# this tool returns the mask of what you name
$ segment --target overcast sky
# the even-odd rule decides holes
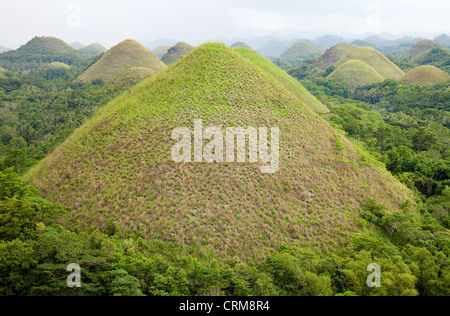
[[[282,34],[293,37],[314,37],[325,34],[361,34],[369,32],[375,33],[412,34],[420,36],[431,37],[444,33],[450,34],[450,0],[271,0],[78,0],[1,0],[0,5],[0,45],[16,48],[36,36],[54,36],[62,39],[69,43],[77,41],[84,43],[99,42],[109,47],[127,38],[132,38],[147,44],[157,39],[171,38],[189,42],[193,44],[222,36],[248,38],[267,35]]]

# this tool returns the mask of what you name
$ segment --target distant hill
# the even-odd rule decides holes
[[[324,52],[317,46],[311,43],[303,42],[299,42],[292,46],[282,54],[279,58],[281,61],[292,65],[296,65],[301,64],[305,60],[320,57]]]
[[[326,50],[340,43],[345,42],[345,39],[341,37],[337,36],[327,35],[325,35],[323,36],[312,41],[312,42],[323,50]]]
[[[369,197],[381,205],[387,214],[417,214],[413,193],[369,156],[355,147],[352,142],[309,108],[277,79],[226,45],[210,43],[197,48],[173,66],[145,80],[98,111],[94,116],[25,176],[26,180],[39,187],[44,198],[71,208],[64,219],[82,232],[105,228],[108,221],[113,218],[126,235],[137,231],[143,240],[162,241],[179,244],[189,253],[206,254],[219,262],[255,262],[287,245],[330,254],[351,246],[355,233],[364,238],[375,235],[375,227],[362,223],[360,212]],[[281,138],[269,149],[274,153],[279,152],[279,158],[271,161],[278,166],[276,173],[264,174],[262,167],[267,166],[261,158],[254,162],[222,163],[217,151],[227,127],[241,127],[268,128],[269,135],[279,129]],[[174,129],[182,127],[192,131],[196,119],[202,120],[202,128],[217,127],[214,147],[204,138],[204,153],[215,153],[218,162],[204,163],[174,162],[173,155],[180,139],[174,139]],[[192,144],[189,140],[183,150],[192,151]],[[183,140],[192,139],[189,131]]]
[[[362,86],[369,85],[380,82],[384,81],[384,77],[380,75],[377,71],[370,66],[363,62],[359,60],[349,60],[340,66],[332,73],[327,78],[341,80],[347,83],[351,88],[355,89]]]
[[[161,60],[167,65],[170,65],[174,63],[180,59],[189,52],[195,48],[189,44],[182,42],[181,42],[170,48],[166,54],[165,54]]]
[[[336,64],[340,60],[351,51],[356,48],[356,47],[346,43],[341,43],[327,50],[315,63],[315,65],[320,67],[323,69]]]
[[[414,69],[405,75],[401,80],[402,81],[414,85],[421,85],[434,84],[450,80],[450,77],[446,73],[434,66],[426,65],[425,66],[421,66]]]
[[[290,45],[285,42],[277,40],[271,40],[260,47],[257,51],[263,56],[269,59],[275,59],[280,57],[282,53],[286,51],[289,47],[289,46]]]
[[[244,57],[249,60],[256,65],[263,69],[276,78],[284,85],[293,93],[304,103],[314,111],[317,113],[326,113],[330,110],[318,100],[307,90],[303,86],[300,82],[289,75],[270,61],[252,50],[243,48],[236,48],[236,51]]]
[[[165,54],[167,53],[170,48],[170,46],[164,45],[158,47],[152,51],[159,59],[162,59]]]
[[[433,65],[439,67],[450,66],[450,50],[446,48],[435,48],[430,50],[429,50],[422,53],[413,59],[413,62],[418,65]]]
[[[6,52],[0,55],[0,66],[6,69],[13,70],[23,70],[35,68],[38,68],[43,65],[54,62],[61,62],[71,66],[81,67],[87,65],[88,60],[62,40],[52,37],[36,37],[16,50]]]
[[[402,60],[411,61],[412,61],[421,54],[432,49],[436,48],[445,49],[446,47],[442,44],[436,41],[432,40],[422,40],[414,45],[402,56]]]
[[[253,50],[254,49],[250,47],[250,46],[243,42],[236,42],[234,43],[229,47],[234,48],[245,48]]]
[[[102,79],[109,82],[111,80],[125,70],[132,67],[140,67],[149,68],[157,72],[166,67],[152,52],[134,40],[129,39],[122,42],[112,48],[107,52],[94,64],[90,67],[76,79],[76,82],[85,83],[89,83],[96,79]]]
[[[83,48],[79,49],[79,53],[84,56],[90,59],[91,59],[101,54],[106,52],[107,50],[105,47],[98,43],[93,43]]]
[[[447,35],[447,34],[443,34],[439,36],[437,36],[434,40],[438,42],[439,42],[449,48],[450,48],[450,36]]]
[[[356,40],[350,43],[350,44],[354,46],[363,47],[371,47],[375,49],[379,49],[379,48],[375,43],[365,40]]]
[[[85,45],[79,42],[73,42],[75,43],[71,43],[70,46],[71,47],[76,50],[79,50],[87,46],[85,46]]]
[[[371,67],[377,72],[385,79],[394,79],[398,80],[404,76],[404,72],[396,65],[392,62],[384,55],[380,52],[373,48],[369,47],[358,47],[350,52],[346,55],[339,61],[337,65],[338,67],[351,60],[357,60],[361,61],[365,63]]]

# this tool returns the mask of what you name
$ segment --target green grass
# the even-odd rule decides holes
[[[270,74],[276,78],[282,83],[303,102],[313,110],[318,113],[325,113],[329,112],[329,109],[313,96],[309,91],[304,88],[302,84],[295,79],[290,76],[284,71],[275,65],[270,61],[252,50],[247,49],[243,48],[236,48],[235,50],[244,57],[251,61],[251,62],[265,70]]]
[[[358,47],[350,52],[341,59],[337,64],[338,67],[349,61],[354,60],[358,60],[363,62],[373,68],[377,72],[385,79],[394,79],[398,80],[404,76],[404,72],[396,65],[390,61],[387,57],[380,52],[373,48],[369,47]]]
[[[248,49],[253,50],[249,45],[243,42],[236,42],[229,47],[234,48],[244,48]]]
[[[161,60],[167,65],[170,65],[176,62],[188,53],[194,49],[194,47],[186,43],[182,42],[181,42],[172,47],[171,47]]]
[[[423,85],[434,84],[450,80],[450,77],[446,73],[434,66],[427,65],[421,66],[414,69],[408,73],[403,77],[401,81],[405,82],[412,85]]]
[[[126,40],[112,48],[106,53],[93,65],[78,77],[76,81],[83,83],[90,83],[92,80],[101,78],[106,81],[109,81],[113,79],[123,71],[132,67],[140,67],[149,68],[157,72],[166,67],[152,52],[134,40]]]
[[[280,60],[284,62],[292,65],[296,65],[300,64],[305,60],[313,58],[317,58],[321,56],[323,52],[319,47],[311,43],[305,42],[300,42],[293,45],[280,56]]]
[[[345,136],[336,131],[323,119],[303,103],[276,78],[237,52],[222,44],[209,43],[197,48],[175,64],[144,81],[103,108],[42,162],[24,177],[38,187],[47,199],[74,208],[63,224],[82,230],[103,227],[111,215],[129,231],[137,230],[149,239],[176,242],[187,247],[194,245],[215,253],[218,261],[233,258],[248,262],[265,256],[283,244],[309,247],[318,251],[331,252],[344,247],[354,233],[362,230],[357,221],[360,206],[369,196],[385,206],[391,212],[400,211],[402,203],[413,198],[412,193],[383,169],[367,160]],[[280,170],[274,174],[261,174],[259,163],[195,163],[176,164],[172,161],[171,150],[176,141],[170,140],[173,128],[186,127],[192,129],[194,119],[203,119],[203,127],[214,126],[223,128],[235,126],[279,127],[281,131],[280,146]]]
[[[315,63],[315,65],[320,67],[324,69],[337,63],[347,54],[351,51],[356,48],[356,47],[346,43],[341,43],[327,50]]]
[[[384,78],[375,70],[371,67],[365,63],[359,60],[351,60],[346,62],[340,66],[332,73],[327,78],[334,79],[338,79],[343,81],[347,83],[351,88],[355,89],[359,87],[376,83],[384,81]]]

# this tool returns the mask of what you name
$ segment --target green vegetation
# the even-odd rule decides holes
[[[376,83],[384,81],[384,78],[375,70],[371,67],[365,63],[359,60],[349,60],[340,66],[332,73],[327,78],[341,80],[347,84],[353,89],[359,87]]]
[[[16,50],[6,52],[0,55],[0,66],[6,69],[14,71],[21,71],[41,67],[42,65],[54,62],[60,62],[72,66],[80,67],[88,65],[88,60],[64,42],[54,37],[36,37]]]
[[[194,47],[186,43],[182,42],[181,42],[170,48],[166,54],[165,54],[161,60],[167,65],[170,65],[176,62],[188,53],[194,49]]]
[[[402,57],[402,59],[408,61],[412,61],[416,58],[423,53],[435,48],[444,49],[446,49],[445,46],[440,43],[436,41],[428,40],[422,40],[410,48]]]
[[[234,48],[244,48],[248,49],[253,50],[250,46],[243,42],[237,42],[233,44],[229,47]]]
[[[160,59],[162,59],[166,53],[167,53],[170,48],[170,46],[164,45],[165,46],[160,46],[153,50],[153,53]]]
[[[0,79],[6,79],[7,77],[7,70],[4,69],[0,67]]]
[[[308,59],[317,58],[321,56],[323,52],[319,47],[311,43],[305,42],[300,42],[293,45],[280,56],[275,62],[279,65],[289,65],[294,66],[300,64],[304,61]]]
[[[342,58],[355,48],[355,46],[350,45],[346,43],[340,43],[327,50],[315,63],[315,65],[323,69],[327,68],[334,65],[339,62]]]
[[[377,72],[385,79],[395,79],[397,80],[404,76],[403,72],[398,66],[393,63],[385,56],[380,52],[370,47],[358,47],[350,52],[345,56],[337,63],[337,67],[341,66],[348,61],[354,60],[358,60],[363,62],[370,66]]]
[[[125,40],[112,48],[99,59],[96,63],[91,66],[77,78],[76,82],[83,83],[90,83],[94,80],[101,79],[108,82],[125,70],[132,67],[140,67],[149,68],[156,72],[162,70],[165,66],[156,56],[143,46],[134,40]]]
[[[426,66],[421,66],[416,68],[408,73],[403,77],[401,81],[403,81],[409,84],[417,85],[421,85],[434,84],[450,80],[450,77],[445,73],[439,69],[433,66],[428,65]]]

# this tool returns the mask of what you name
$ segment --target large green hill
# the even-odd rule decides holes
[[[351,51],[340,60],[337,64],[338,67],[349,61],[354,60],[358,60],[363,62],[373,68],[377,72],[385,79],[395,79],[397,80],[404,76],[404,72],[396,65],[392,62],[384,55],[380,52],[373,48],[369,47],[359,47]]]
[[[89,83],[96,79],[102,79],[109,82],[111,80],[125,70],[132,67],[140,67],[149,68],[157,72],[166,67],[152,52],[137,42],[129,39],[122,42],[112,48],[106,53],[93,65],[78,77],[76,81],[83,83]]]
[[[180,59],[192,50],[195,48],[189,44],[182,42],[181,42],[170,48],[166,54],[165,54],[161,60],[167,65],[170,65],[174,63]]]
[[[222,44],[206,44],[196,49],[176,64],[147,79],[100,110],[89,122],[79,129],[62,145],[26,175],[26,179],[39,187],[45,198],[72,207],[72,211],[64,223],[86,229],[105,226],[109,218],[113,217],[130,232],[135,231],[148,238],[187,245],[214,252],[218,261],[233,257],[247,262],[261,257],[284,244],[302,246],[330,252],[345,246],[355,232],[365,235],[376,234],[375,230],[360,226],[358,221],[360,205],[369,197],[386,206],[388,212],[404,211],[403,207],[413,194],[366,155],[356,149],[352,143],[302,102],[277,79],[239,53]],[[204,127],[263,127],[280,129],[279,151],[280,155],[278,172],[266,175],[261,172],[261,163],[175,163],[170,155],[177,141],[171,138],[174,129],[184,127],[192,129],[196,119],[201,119]]]
[[[384,78],[375,70],[371,67],[365,63],[359,60],[351,60],[346,62],[340,66],[333,72],[327,78],[334,79],[338,79],[343,81],[347,83],[351,88],[355,89],[362,86],[369,85],[380,82],[384,81]]]
[[[336,64],[340,60],[347,54],[354,49],[356,47],[346,43],[340,43],[327,50],[315,63],[315,65],[320,67],[323,68],[323,69]]]
[[[305,42],[299,42],[292,46],[281,55],[279,59],[283,62],[288,64],[295,65],[301,64],[305,60],[320,57],[324,52],[317,46],[311,43]]]
[[[107,49],[102,45],[98,43],[93,43],[89,45],[78,50],[80,54],[90,59],[95,57],[103,53],[107,52]]]
[[[408,61],[412,61],[420,55],[425,52],[435,48],[445,49],[446,47],[442,44],[436,41],[432,40],[423,40],[415,44],[404,54],[403,53],[402,59]]]
[[[54,62],[60,62],[77,67],[84,66],[89,62],[86,58],[78,53],[75,49],[71,48],[68,44],[61,40],[53,37],[36,37],[16,50],[6,52],[0,55],[0,66],[6,69],[13,70],[23,70],[35,68],[38,68],[43,65]]]

